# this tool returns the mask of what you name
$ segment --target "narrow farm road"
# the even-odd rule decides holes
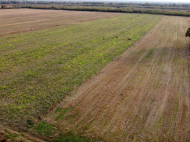
[[[81,87],[76,90],[73,96],[66,99],[58,106],[62,108],[74,108],[63,117],[59,122],[55,121],[55,116],[51,115],[46,118],[46,121],[56,124],[59,123],[59,127],[64,131],[72,131],[89,136],[99,137],[105,141],[164,141],[169,141],[184,142],[190,140],[190,103],[189,94],[190,96],[189,67],[190,60],[189,51],[189,39],[185,37],[185,33],[190,23],[190,19],[182,17],[170,17],[166,16],[157,24],[142,38],[120,56],[107,66],[96,76],[82,85]]]

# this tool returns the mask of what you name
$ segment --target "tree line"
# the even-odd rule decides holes
[[[21,8],[25,8],[40,9],[48,9],[63,10],[67,10],[84,11],[88,11],[105,12],[112,12],[129,13],[133,13],[150,14],[166,15],[173,16],[185,16],[190,17],[190,12],[185,12],[173,11],[169,11],[153,10],[148,10],[134,9],[130,9],[114,8],[107,8],[101,7],[103,8],[95,7],[64,7],[50,6],[34,5],[30,5],[28,6],[21,6]]]

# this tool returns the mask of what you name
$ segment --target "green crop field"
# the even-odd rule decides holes
[[[11,122],[22,126],[26,126],[26,120],[31,117],[35,119],[45,115],[67,96],[72,95],[72,91],[80,85],[86,80],[106,66],[109,62],[113,61],[115,57],[131,46],[133,43],[139,39],[162,18],[162,16],[135,14],[121,14],[120,16],[112,18],[104,18],[96,20],[84,22],[76,23],[72,25],[64,25],[55,27],[51,27],[37,30],[6,35],[0,37],[0,117],[1,115],[0,121],[7,122],[7,123]]]

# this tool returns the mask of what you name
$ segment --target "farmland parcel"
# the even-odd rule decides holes
[[[0,17],[7,19],[8,14],[11,19],[3,21],[0,26],[1,30],[0,45],[0,111],[1,121],[3,125],[13,124],[19,128],[28,128],[28,120],[35,120],[36,125],[30,130],[37,131],[40,135],[49,136],[56,134],[56,131],[51,132],[41,129],[43,127],[50,129],[54,126],[64,133],[71,132],[88,137],[95,137],[105,141],[131,141],[135,140],[154,141],[184,141],[188,140],[189,122],[189,80],[188,39],[183,36],[190,22],[189,18],[171,17],[165,17],[157,15],[129,14],[123,14],[105,13],[99,16],[101,14],[90,12],[80,12],[79,16],[76,12],[57,11],[53,14],[50,10],[26,10],[28,15],[28,20],[26,20],[27,15],[22,15],[19,10],[15,10],[15,15],[10,16],[10,10],[5,10]],[[21,22],[10,23],[18,14]],[[39,13],[35,21],[33,13]],[[91,76],[102,70],[95,76]],[[58,13],[59,17],[55,17]],[[49,19],[45,18],[49,15]]]

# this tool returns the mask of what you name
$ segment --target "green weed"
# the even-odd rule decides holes
[[[48,122],[42,121],[41,122],[37,124],[32,128],[34,128],[34,132],[35,131],[39,134],[45,136],[51,136],[53,135],[58,131],[54,130],[53,126],[54,127],[53,125],[46,123]]]
[[[54,120],[58,121],[62,119],[65,115],[67,113],[72,110],[74,109],[72,108],[57,108],[55,112],[57,113],[58,111],[60,113],[59,116]]]
[[[58,138],[52,141],[53,142],[88,142],[92,141],[88,138],[86,138],[80,135],[76,135],[70,132],[70,133],[65,134],[61,134]]]
[[[154,50],[154,48],[151,48],[149,52],[145,57],[145,58],[149,58],[152,54]]]

